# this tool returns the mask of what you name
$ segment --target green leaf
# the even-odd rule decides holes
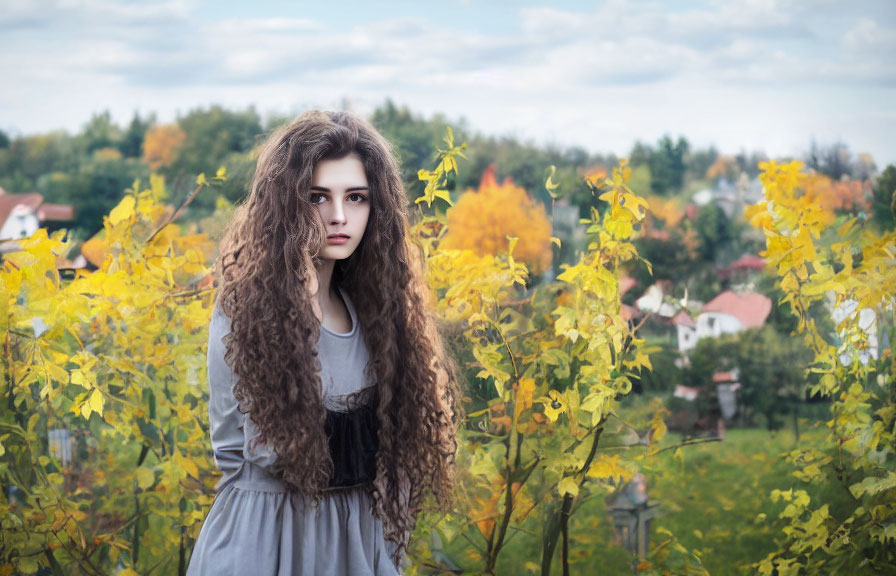
[[[896,488],[896,473],[889,472],[885,477],[866,477],[861,481],[850,486],[850,490],[856,498],[860,498],[863,494],[874,495]]]

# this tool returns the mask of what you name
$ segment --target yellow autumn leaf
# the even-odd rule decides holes
[[[579,485],[573,477],[563,477],[558,484],[558,492],[562,495],[570,494],[571,496],[576,497],[579,492]]]
[[[518,420],[521,414],[533,405],[533,395],[535,388],[535,380],[529,377],[522,377],[519,383],[514,408],[514,419]]]
[[[633,473],[621,464],[619,455],[599,455],[589,468],[586,474],[587,476],[600,479],[612,479],[617,484],[628,480],[632,477]]]
[[[155,476],[152,470],[144,466],[139,466],[136,472],[136,480],[141,490],[147,490],[152,486],[155,480]]]
[[[73,408],[76,412],[80,412],[80,413],[84,419],[88,420],[92,412],[92,409],[89,402],[86,398],[80,405],[76,404]]]
[[[76,384],[88,389],[92,388],[92,383],[88,381],[84,373],[80,370],[72,370],[70,378],[72,384]]]
[[[193,459],[178,452],[177,455],[176,460],[179,466],[191,476],[198,479],[199,477],[199,471],[198,467]]]
[[[47,374],[53,380],[57,382],[64,383],[68,382],[69,378],[69,373],[59,365],[47,362],[46,366]]]
[[[91,410],[97,413],[102,417],[105,400],[102,394],[99,389],[94,388],[89,397],[88,396],[88,401]]]
[[[112,209],[109,215],[109,219],[112,225],[116,226],[122,222],[131,218],[135,213],[135,197],[128,195],[123,198],[116,207]]]
[[[560,414],[566,412],[567,408],[567,403],[565,394],[560,393],[554,389],[549,392],[549,397],[543,397],[538,400],[540,402],[544,405],[544,412],[545,414],[551,422],[555,422]]]

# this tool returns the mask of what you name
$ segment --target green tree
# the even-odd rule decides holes
[[[139,158],[142,154],[142,146],[147,132],[152,125],[155,124],[155,115],[150,115],[143,119],[136,111],[133,117],[126,130],[125,130],[119,143],[119,149],[125,157],[134,158]]]
[[[852,176],[852,156],[848,146],[843,142],[839,141],[829,145],[819,145],[817,142],[813,141],[806,156],[806,166],[820,173],[827,175],[833,180],[839,180],[844,176]]]
[[[104,148],[117,147],[120,145],[122,138],[122,130],[113,122],[109,110],[98,114],[94,114],[89,122],[85,124],[81,133],[81,137],[85,142],[85,148],[88,153]]]
[[[186,138],[178,149],[176,160],[167,168],[161,171],[169,183],[173,198],[178,201],[186,197],[192,189],[196,174],[203,173],[211,174],[235,154],[250,154],[262,133],[261,120],[253,106],[243,111],[230,111],[216,105],[207,109],[199,108],[192,110],[178,120],[178,125],[186,134]],[[215,204],[215,195],[208,194],[197,197],[190,207],[190,213],[204,216],[213,213]],[[237,195],[230,191],[228,197]]]
[[[887,166],[877,179],[872,187],[873,193],[872,216],[877,225],[883,230],[892,230],[896,224],[896,165],[890,165]]]
[[[699,256],[707,262],[717,262],[720,254],[729,247],[734,237],[731,222],[723,210],[713,201],[706,205],[699,208],[693,225],[697,234]]]
[[[83,165],[70,180],[70,186],[67,191],[67,201],[75,205],[75,221],[72,227],[78,229],[83,237],[90,237],[103,227],[103,218],[125,195],[125,190],[132,187],[136,179],[148,182],[149,170],[145,165],[135,159],[114,158],[94,160]]]
[[[810,353],[801,340],[779,333],[769,326],[759,329],[747,330],[731,340],[729,347],[734,365],[739,369],[742,388],[740,395],[741,403],[747,411],[747,419],[752,422],[754,414],[763,414],[768,430],[780,428],[780,417],[791,411],[795,428],[798,436],[797,419],[800,405],[805,397],[805,374],[810,358]]]
[[[645,165],[649,166],[653,151],[652,147],[648,144],[637,141],[629,154],[629,160],[632,167],[635,168],[639,166]]]
[[[651,174],[651,188],[655,194],[664,195],[679,191],[683,186],[686,169],[685,158],[689,151],[689,145],[685,137],[680,137],[675,143],[670,136],[666,135],[658,141],[657,147],[650,155],[648,162]]]
[[[246,153],[253,149],[258,138],[262,133],[261,120],[253,106],[243,111],[230,111],[216,105],[207,109],[201,108],[194,109],[178,119],[177,123],[188,136],[179,150],[177,160],[165,175],[169,176],[192,175],[200,173],[213,173],[224,159],[231,153]]]
[[[650,270],[642,266],[632,266],[629,274],[638,281],[639,285],[645,288],[658,280],[671,280],[677,286],[687,284],[689,279],[694,276],[697,269],[704,265],[698,254],[686,240],[685,236],[687,232],[680,227],[674,227],[655,234],[644,235],[635,240],[634,244],[642,257],[653,264]]]
[[[687,178],[694,180],[701,180],[705,178],[708,170],[716,161],[719,157],[719,151],[713,146],[708,148],[696,150],[687,157]]]
[[[756,151],[749,153],[743,150],[735,155],[735,161],[737,164],[739,171],[747,174],[751,178],[755,178],[760,174],[759,164],[769,159],[764,152]]]
[[[440,115],[428,120],[412,114],[406,106],[397,106],[390,98],[383,105],[375,109],[370,118],[371,122],[395,148],[402,168],[402,174],[409,200],[420,196],[425,188],[417,176],[418,167],[430,165],[434,157],[434,150],[440,143],[446,122]],[[459,137],[463,137],[463,130],[458,126],[453,126]]]

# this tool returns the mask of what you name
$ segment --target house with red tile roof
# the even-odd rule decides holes
[[[719,337],[725,334],[734,334],[752,328],[763,326],[772,309],[772,302],[767,296],[754,292],[735,292],[726,290],[705,304],[694,321],[683,309],[673,320],[678,333],[679,351],[684,353],[694,348],[700,339],[708,337]]]
[[[46,223],[70,221],[74,219],[74,208],[70,205],[66,205],[45,203],[42,195],[37,193],[8,194],[0,187],[0,253],[15,251],[19,249],[16,241],[21,238],[29,237],[42,227],[46,227]]]

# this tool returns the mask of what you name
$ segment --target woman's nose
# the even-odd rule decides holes
[[[343,203],[341,199],[333,201],[333,208],[331,214],[331,224],[344,223],[345,221],[345,217]]]

